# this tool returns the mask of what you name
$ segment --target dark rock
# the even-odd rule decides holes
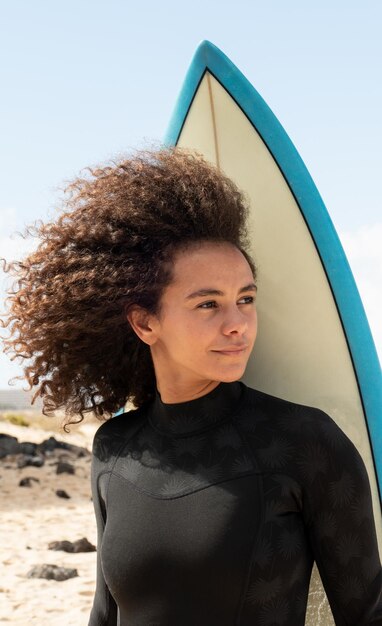
[[[36,456],[37,450],[37,444],[36,444],[29,442],[21,442],[20,445],[20,452],[24,454],[32,456]]]
[[[88,552],[92,552],[96,551],[96,547],[92,544],[85,538],[72,542],[66,540],[50,542],[47,547],[51,550],[60,550],[71,553]]]
[[[57,440],[53,435],[39,444],[28,442],[19,443],[17,438],[6,434],[0,434],[0,459],[8,455],[23,454],[30,456],[52,456],[56,450],[62,450],[74,455],[78,458],[86,457],[90,457],[91,453],[85,448]]]
[[[60,461],[57,465],[56,472],[57,474],[66,473],[71,474],[75,474],[75,467],[71,464],[67,462]]]
[[[17,467],[21,469],[27,466],[40,467],[44,465],[45,461],[44,456],[39,456],[23,455],[18,458],[17,463]]]
[[[21,451],[20,447],[20,443],[18,441],[16,437],[11,436],[4,434],[0,434],[0,459],[10,454],[17,454]]]
[[[78,572],[77,569],[65,568],[50,564],[44,564],[42,565],[38,565],[32,568],[27,574],[27,578],[42,578],[50,580],[63,581],[78,576]]]
[[[70,494],[69,496],[65,490],[58,489],[60,490],[56,490],[56,492],[55,492],[57,496],[66,499],[70,499]]]
[[[41,481],[37,478],[33,477],[24,477],[24,478],[20,480],[19,485],[21,487],[32,487],[32,480],[38,483]]]
[[[57,449],[65,450],[74,454],[79,458],[85,456],[89,456],[90,452],[85,448],[80,447],[75,445],[64,442],[59,441],[55,439],[52,435],[49,439],[43,441],[42,443],[38,444],[38,450],[44,454],[50,452],[50,453]]]
[[[48,451],[50,452],[58,448],[65,449],[67,444],[65,442],[61,442],[55,439],[56,438],[52,436],[45,440],[39,444],[38,445],[39,451],[43,452],[44,453]]]

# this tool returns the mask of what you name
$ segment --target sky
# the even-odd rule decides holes
[[[13,234],[36,220],[54,219],[60,199],[60,188],[87,166],[106,162],[113,157],[163,139],[182,83],[197,46],[206,38],[220,48],[246,76],[278,118],[302,157],[323,199],[346,253],[364,305],[380,359],[382,352],[382,204],[380,195],[382,128],[381,116],[382,106],[382,3],[378,0],[322,0],[317,4],[299,0],[235,0],[196,0],[186,3],[175,0],[133,2],[129,0],[67,0],[61,3],[45,0],[0,2],[0,87],[0,254],[9,260],[22,257],[36,242],[25,240]],[[0,389],[9,388],[8,379],[22,373],[22,368],[0,352]],[[4,302],[7,280],[0,270],[0,300]],[[12,388],[26,385],[16,380]]]

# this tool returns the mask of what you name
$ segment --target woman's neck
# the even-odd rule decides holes
[[[162,402],[168,404],[185,402],[199,398],[207,394],[217,387],[220,383],[220,381],[205,381],[191,382],[181,381],[171,382],[162,378],[157,376],[157,388],[161,398]]]

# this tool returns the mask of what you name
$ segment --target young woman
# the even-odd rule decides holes
[[[69,187],[68,208],[55,222],[39,226],[41,241],[38,251],[12,268],[19,276],[8,321],[16,338],[6,346],[33,361],[25,370],[25,377],[44,399],[46,413],[64,405],[69,418],[89,412],[108,418],[130,399],[136,407],[105,421],[94,436],[92,464],[92,490],[98,533],[97,585],[89,626],[303,626],[312,564],[317,563],[337,626],[382,625],[382,577],[366,469],[354,446],[325,412],[262,393],[239,382],[256,339],[256,268],[248,253],[245,226],[247,207],[237,187],[200,156],[176,147],[144,152],[90,172],[92,176],[75,180]]]

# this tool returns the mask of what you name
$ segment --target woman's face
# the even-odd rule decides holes
[[[159,389],[180,389],[189,391],[211,387],[210,382],[233,382],[242,376],[255,341],[257,329],[257,318],[255,302],[256,290],[251,269],[242,253],[234,245],[223,243],[205,243],[179,252],[175,256],[173,271],[173,281],[164,289],[159,316],[150,317],[150,345]]]

